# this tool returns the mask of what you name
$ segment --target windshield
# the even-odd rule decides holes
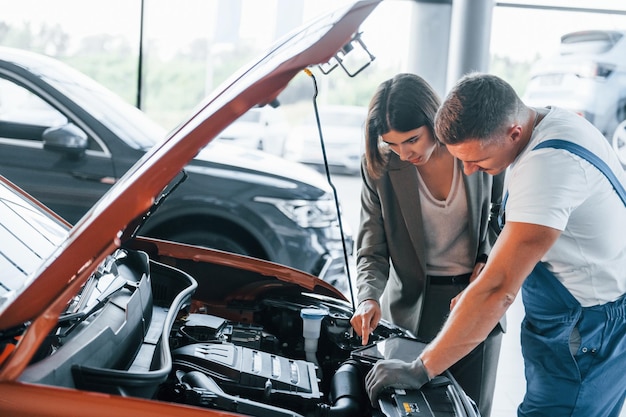
[[[0,181],[0,269],[2,273],[0,277],[0,306],[13,297],[17,291],[28,283],[30,275],[38,269],[67,236],[68,230],[64,225],[44,212],[38,207],[16,193],[5,184]]]

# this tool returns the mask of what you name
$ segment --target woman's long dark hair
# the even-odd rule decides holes
[[[422,126],[427,126],[432,136],[437,140],[434,131],[434,118],[440,103],[440,99],[437,94],[425,80],[415,74],[401,73],[380,84],[370,102],[368,112],[365,129],[365,152],[366,164],[369,175],[374,178],[380,178],[387,161],[389,151],[380,136],[392,130],[400,132],[405,132],[416,129]]]

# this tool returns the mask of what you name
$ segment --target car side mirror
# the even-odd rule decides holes
[[[63,153],[73,158],[78,158],[83,155],[88,146],[88,138],[86,133],[81,129],[72,123],[68,123],[61,126],[47,128],[42,135],[44,149],[50,151]]]

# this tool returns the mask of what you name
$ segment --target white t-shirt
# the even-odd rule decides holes
[[[455,158],[454,164],[453,179],[450,192],[445,201],[439,200],[433,196],[418,172],[418,183],[424,231],[424,237],[426,257],[426,271],[428,275],[443,276],[459,275],[472,272],[475,262],[475,256],[470,255],[470,239],[468,206],[466,192],[463,179],[463,174]]]
[[[537,224],[561,230],[562,234],[542,260],[555,275],[583,306],[597,305],[616,300],[626,292],[626,207],[604,175],[590,163],[568,151],[553,148],[532,150],[538,143],[551,139],[562,139],[579,144],[598,156],[608,164],[626,188],[626,175],[607,139],[582,117],[559,108],[551,108],[549,113],[535,128],[529,144],[510,167],[506,179],[509,196],[506,205],[506,221]]]

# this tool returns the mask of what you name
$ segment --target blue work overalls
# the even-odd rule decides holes
[[[542,416],[557,417],[616,417],[620,414],[626,395],[626,295],[611,303],[584,308],[540,261],[522,285],[522,296],[525,312],[521,328],[521,344],[524,360],[527,389],[526,394],[518,409],[518,417]],[[604,173],[626,206],[626,191],[605,163],[586,149],[568,141],[558,140],[549,140],[539,144],[535,149],[548,147],[565,149],[587,160]],[[570,350],[570,338],[576,329],[580,335],[580,345],[573,354]],[[503,200],[503,210],[508,195]]]

